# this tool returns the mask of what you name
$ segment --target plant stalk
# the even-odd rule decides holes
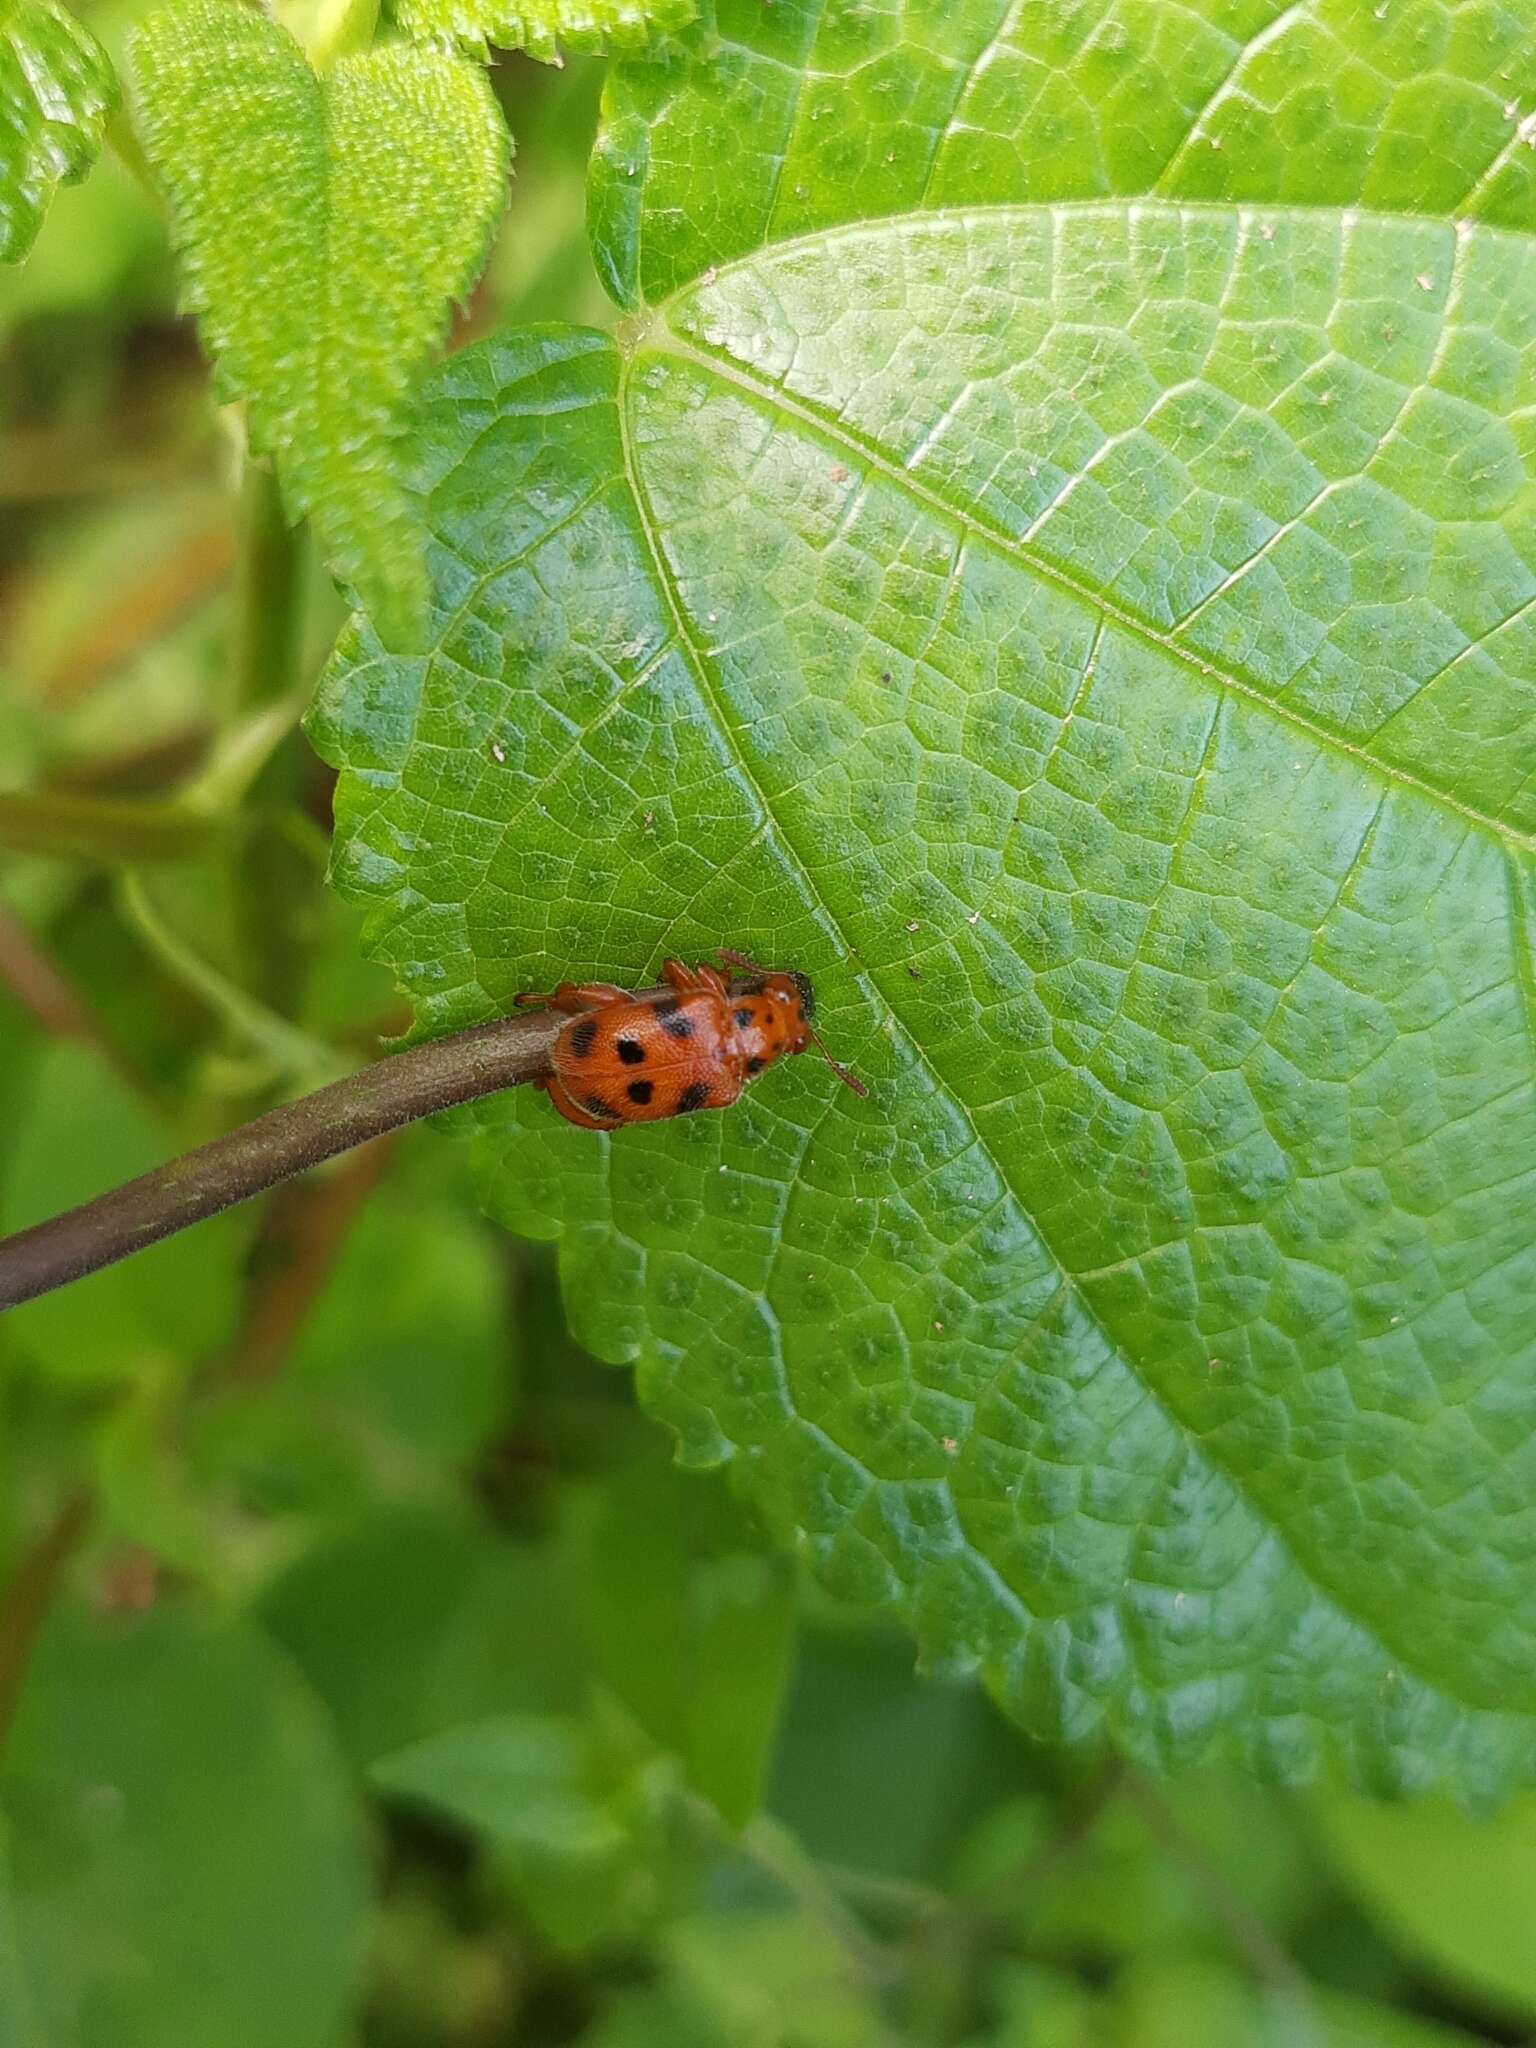
[[[150,799],[120,799],[89,797],[61,791],[0,791],[0,850],[113,863],[186,859],[207,848],[214,836],[211,822],[174,803]]]
[[[393,1054],[306,1096],[279,1106],[242,1126],[73,1210],[0,1240],[0,1312],[140,1251],[354,1147],[420,1119],[533,1080],[547,1073],[555,1041],[568,1018],[558,1011],[535,1008]],[[732,989],[749,988],[751,977],[735,977]],[[660,987],[638,992],[642,996],[671,994]]]
[[[302,631],[305,552],[303,533],[287,522],[274,470],[247,454],[243,469],[239,543],[235,682],[238,707],[243,714],[289,696],[293,690]]]
[[[71,1211],[0,1240],[0,1310],[7,1309],[120,1260],[377,1136],[424,1117],[527,1081],[547,1070],[552,1047],[566,1017],[548,1010],[518,1014],[394,1054],[307,1096],[296,1099]]]

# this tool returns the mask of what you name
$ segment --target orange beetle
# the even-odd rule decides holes
[[[735,995],[717,968],[667,959],[662,970],[667,989],[640,996],[609,983],[562,983],[550,994],[519,993],[518,1005],[541,1005],[572,1013],[552,1048],[550,1072],[538,1080],[562,1116],[583,1129],[605,1130],[733,1104],[748,1081],[780,1057],[817,1046],[839,1077],[863,1097],[866,1087],[830,1057],[811,1027],[815,992],[804,973],[765,970],[736,952],[720,949],[721,960],[757,978],[753,986]]]

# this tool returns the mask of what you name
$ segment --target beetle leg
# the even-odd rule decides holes
[[[594,982],[578,984],[563,981],[554,991],[547,993],[522,992],[514,996],[514,1004],[523,1007],[542,1006],[569,1013],[576,1014],[634,1000],[628,992],[610,983]]]
[[[665,980],[680,995],[707,993],[724,997],[727,992],[725,981],[716,969],[702,963],[694,968],[675,958],[669,958],[663,964],[662,973]]]

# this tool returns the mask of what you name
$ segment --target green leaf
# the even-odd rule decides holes
[[[1037,1819],[1041,1833],[1047,1825],[1034,1802],[1008,1799],[1021,1783],[1019,1740],[973,1685],[913,1686],[910,1650],[903,1644],[869,1632],[807,1628],[797,1648],[793,1683],[783,1713],[766,1804],[812,1857],[900,1881],[947,1882],[953,1875],[957,1840],[978,1815],[1006,1814],[1013,1823],[1010,1862],[1038,1847],[1034,1833],[1020,1852],[1020,1836]]]
[[[509,1715],[456,1728],[378,1761],[370,1775],[383,1790],[433,1807],[500,1840],[521,1844],[559,1858],[584,1858],[622,1849],[623,1830],[596,1805],[586,1784],[586,1768],[577,1724],[559,1716]]]
[[[874,1987],[857,1967],[825,1917],[803,1907],[759,1911],[701,1911],[671,1928],[667,1948],[672,1980],[720,2042],[761,2043],[763,2048],[795,2048],[814,2042],[816,2048],[890,2048],[893,2036],[880,2010]]]
[[[18,262],[29,252],[58,185],[82,178],[99,153],[106,119],[117,103],[117,82],[108,58],[95,38],[57,0],[0,0],[0,262]]]
[[[1341,1876],[1410,1961],[1496,2013],[1528,2025],[1536,2014],[1536,1952],[1530,1933],[1536,1922],[1536,1800],[1526,1797],[1495,1817],[1473,1818],[1434,1802],[1403,1810],[1361,1800],[1336,1799],[1320,1803],[1316,1811]]]
[[[738,1828],[746,1823],[757,1807],[780,1707],[791,1644],[791,1605],[788,1575],[755,1550],[748,1530],[723,1491],[681,1484],[675,1470],[644,1463],[613,1478],[601,1489],[581,1581],[589,1590],[595,1667],[657,1743],[680,1756],[692,1786]]]
[[[1317,2006],[1326,2024],[1323,2038],[1327,2048],[1473,2048],[1479,2037],[1449,2026],[1351,1996],[1324,1990],[1318,1995]]]
[[[334,2048],[359,1986],[369,1879],[360,1812],[331,1737],[308,1692],[262,1638],[244,1625],[174,1602],[132,1619],[107,1619],[66,1608],[51,1620],[30,1668],[0,1787],[10,1831],[10,1873],[18,1941],[42,2020],[42,2040],[104,2048],[162,2048],[185,2041],[201,2048]]]
[[[1122,1975],[1111,1992],[1094,1995],[1076,1978],[1030,1965],[1014,1965],[1000,1972],[1002,2023],[974,2048],[1095,2048],[1106,2040],[1121,2048],[1473,2048],[1474,2036],[1380,2005],[1325,1989],[1298,2001],[1263,2000],[1249,1981],[1226,1969],[1184,1954],[1150,1958]]]
[[[1193,11],[1174,0],[1144,0],[1110,15],[1030,7],[1021,0],[923,0],[898,10],[839,0],[707,0],[687,45],[702,62],[634,61],[616,71],[594,166],[592,220],[599,261],[622,303],[658,299],[708,269],[758,247],[860,221],[946,209],[1149,196],[1221,204],[1359,209],[1496,223],[1528,232],[1536,222],[1536,117],[1531,96],[1536,24],[1527,11],[1426,0],[1384,12],[1329,0],[1229,0]]]
[[[1008,1709],[1044,1738],[1111,1737],[1153,1766],[1229,1753],[1283,1778],[1336,1767],[1365,1785],[1487,1791],[1534,1775],[1536,1721],[1533,1011],[1536,551],[1527,468],[1536,304],[1536,193],[1512,229],[1428,216],[1440,148],[1299,163],[1262,206],[1158,197],[1197,107],[1316,15],[1289,8],[1252,51],[1159,4],[1087,41],[1039,8],[752,5],[721,8],[718,61],[624,72],[597,181],[597,227],[619,289],[651,301],[624,339],[529,329],[465,353],[434,376],[418,416],[410,487],[435,535],[431,651],[408,661],[357,625],[322,692],[314,736],[343,772],[335,871],[432,1032],[493,1015],[553,976],[648,981],[662,956],[732,945],[815,976],[827,1042],[873,1089],[864,1104],[809,1058],[773,1070],[735,1110],[593,1139],[518,1095],[482,1107],[478,1160],[490,1208],[521,1233],[559,1239],[575,1334],[599,1356],[636,1362],[642,1397],[697,1464],[731,1460],[771,1521],[844,1597],[900,1607],[933,1667],[980,1668]],[[1464,70],[1486,103],[1536,33],[1426,3],[1400,56],[1418,131],[1461,149]],[[1102,164],[1064,116],[1089,81],[1108,108]],[[1515,222],[1512,191],[1483,165],[1451,196]],[[1365,66],[1387,46],[1351,12],[1328,36]],[[1221,174],[1256,202],[1263,132]],[[1088,57],[1148,101],[1134,123]]]
[[[320,79],[286,30],[235,0],[177,0],[135,34],[130,54],[146,149],[169,194],[186,274],[186,293],[227,398],[245,398],[252,444],[276,458],[290,515],[309,515],[330,565],[393,633],[405,633],[419,612],[423,588],[419,533],[391,471],[397,416],[410,384],[478,270],[504,194],[507,135],[481,68],[441,51],[398,43],[344,58]]]
[[[1068,1964],[1084,1956],[1153,1961],[1181,1948],[1243,1959],[1225,1926],[1211,1915],[1209,1887],[1215,1883],[1253,1923],[1267,1923],[1281,1940],[1316,1907],[1316,1870],[1301,1855],[1285,1802],[1240,1773],[1205,1773],[1175,1780],[1166,1790],[1164,1812],[1157,1814],[1132,1787],[1109,1801],[1091,1824],[1050,1845],[1028,1882],[1015,1884],[1012,1912],[1033,1956]],[[999,1808],[984,1818],[963,1868],[973,1884],[995,1880],[1006,1865],[997,1857],[991,1872],[978,1858]],[[1195,1847],[1202,1865],[1198,1876],[1169,1847],[1174,1833]],[[1016,1846],[1011,1861],[1016,1876],[1026,1857]]]
[[[393,0],[393,16],[404,33],[423,40],[448,39],[482,57],[490,44],[521,51],[541,61],[560,63],[561,46],[573,52],[625,51],[642,47],[655,36],[680,29],[693,22],[698,11],[696,0]]]
[[[563,1627],[571,1605],[572,1583],[547,1550],[498,1542],[477,1517],[418,1504],[354,1516],[329,1540],[319,1543],[280,1577],[263,1602],[263,1619],[326,1704],[348,1756],[360,1766],[459,1725],[509,1708],[539,1712],[573,1701],[578,1688],[578,1654]]]
[[[1248,1982],[1235,1971],[1214,1963],[1183,1956],[1152,1956],[1124,1971],[1117,1984],[1110,2037],[1127,2048],[1267,2048],[1295,2044],[1295,2048],[1321,2048],[1320,2031],[1296,2023],[1303,2017],[1296,2013],[1288,2030],[1266,2028],[1262,2010]]]
[[[668,1860],[690,1870],[694,1858],[669,1817],[677,1794],[668,1760],[610,1744],[601,1726],[568,1715],[520,1713],[457,1727],[379,1760],[369,1774],[379,1790],[453,1819],[493,1844],[524,1909],[550,1939],[568,1949],[628,1936],[655,1917]]]

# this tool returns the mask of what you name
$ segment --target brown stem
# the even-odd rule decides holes
[[[76,1209],[0,1240],[0,1311],[14,1306],[128,1256],[362,1143],[424,1117],[537,1078],[547,1071],[555,1039],[567,1019],[556,1011],[538,1010],[514,1014],[384,1058],[337,1082],[280,1107]]]
[[[123,1258],[368,1140],[425,1116],[530,1080],[545,1070],[564,1017],[545,1010],[512,1016],[389,1056],[305,1097],[288,1103],[63,1215],[0,1240],[0,1309],[11,1307]]]

